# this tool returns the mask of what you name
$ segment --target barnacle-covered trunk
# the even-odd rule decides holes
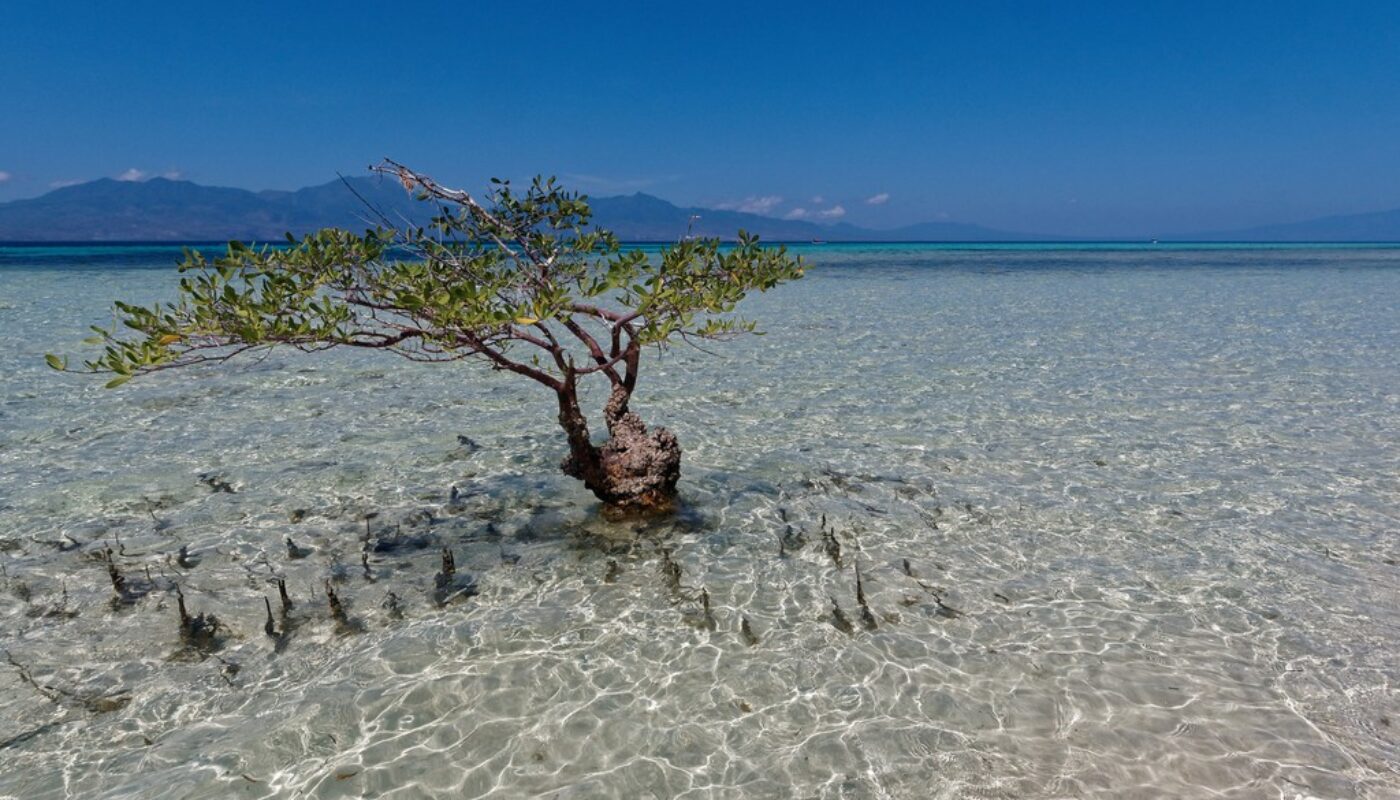
[[[630,514],[664,513],[673,509],[676,501],[676,487],[680,475],[681,449],[674,435],[663,427],[648,429],[639,417],[627,408],[631,392],[621,386],[615,386],[604,411],[610,439],[600,446],[592,444],[586,419],[579,408],[575,387],[569,382],[559,391],[560,423],[568,436],[570,453],[561,464],[564,473],[581,480],[604,504],[609,511]]]

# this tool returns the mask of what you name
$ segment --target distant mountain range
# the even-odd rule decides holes
[[[658,197],[639,193],[625,196],[590,198],[596,224],[629,241],[674,241],[688,231],[697,236],[733,239],[741,229],[773,241],[805,242],[814,240],[831,241],[1026,241],[1046,238],[1029,234],[997,230],[976,225],[946,222],[927,223],[890,230],[868,229],[845,223],[819,224],[806,221],[781,219],[745,212],[695,207],[679,207]]]
[[[1254,242],[1354,242],[1363,243],[1400,242],[1400,209],[1385,211],[1331,216],[1298,222],[1222,231],[1215,231],[1193,234],[1188,238],[1170,237],[1177,240],[1212,242],[1229,241]]]
[[[357,229],[372,225],[378,212],[394,221],[426,222],[433,208],[412,198],[395,180],[359,176],[295,191],[254,191],[204,186],[187,181],[159,178],[138,182],[104,179],[57,189],[40,197],[0,204],[0,241],[154,241],[281,240],[286,232],[303,233],[330,226]],[[1018,241],[1044,238],[955,223],[933,223],[885,231],[870,230],[847,224],[825,225],[728,210],[680,207],[651,195],[641,194],[590,198],[595,226],[609,229],[626,241],[675,241],[689,230],[693,235],[733,239],[741,228],[771,241],[901,241],[905,240]]]
[[[389,213],[423,218],[423,208],[399,187],[391,193],[383,182],[354,178],[349,186],[339,181],[295,191],[261,191],[204,186],[187,181],[156,178],[140,182],[103,179],[57,189],[40,197],[0,204],[0,241],[167,241],[266,240],[281,239],[286,232],[303,233],[329,226],[364,228],[369,209],[350,187],[366,193],[366,198]]]
[[[394,181],[368,177],[340,180],[295,191],[260,191],[204,186],[187,181],[158,178],[139,182],[104,179],[57,189],[43,196],[0,204],[0,241],[16,242],[280,240],[286,232],[298,234],[332,226],[358,229],[372,225],[376,212],[396,221],[425,222],[431,207],[412,198]],[[698,236],[732,239],[741,228],[771,241],[926,241],[959,242],[1070,241],[1074,238],[997,230],[966,223],[930,222],[893,229],[868,229],[845,223],[825,224],[775,218],[737,211],[678,206],[649,194],[639,194],[590,198],[596,226],[612,230],[625,241],[675,241],[688,231]],[[1400,210],[1333,217],[1283,225],[1162,237],[1173,241],[1400,241]]]

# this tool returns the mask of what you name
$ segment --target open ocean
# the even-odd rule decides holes
[[[809,277],[744,303],[768,335],[645,359],[634,411],[676,432],[685,451],[682,515],[652,524],[604,522],[583,487],[557,471],[565,446],[547,390],[471,364],[428,367],[373,353],[279,354],[211,369],[167,372],[104,391],[101,379],[47,370],[46,351],[81,356],[88,324],[110,322],[111,299],[147,302],[173,296],[178,247],[0,247],[0,658],[0,798],[455,797],[649,798],[1400,798],[1400,248],[1323,246],[832,245],[808,248]],[[181,647],[174,585],[193,613],[215,613],[229,633],[212,654]],[[432,595],[443,546],[478,594],[440,607]],[[265,597],[278,609],[277,577],[295,602],[280,643],[263,634]],[[116,603],[102,554],[110,547],[130,597]],[[326,580],[349,609],[341,624],[327,611]],[[871,615],[864,621],[855,597],[858,564]]]

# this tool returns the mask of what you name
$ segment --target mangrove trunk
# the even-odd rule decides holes
[[[568,436],[570,452],[561,465],[563,472],[584,482],[585,486],[611,511],[627,513],[657,513],[674,509],[681,459],[681,449],[674,435],[664,428],[658,427],[649,430],[639,417],[627,408],[631,393],[625,386],[615,385],[603,412],[610,438],[602,445],[593,445],[586,419],[579,406],[576,386],[573,381],[566,381],[558,391],[560,424]]]

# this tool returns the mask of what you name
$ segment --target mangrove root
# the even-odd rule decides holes
[[[861,617],[863,625],[867,630],[872,631],[878,627],[876,619],[869,607],[864,591],[862,576],[858,559],[855,565],[856,585],[856,591],[857,601],[861,611]]]
[[[218,648],[222,641],[221,631],[225,628],[215,615],[202,613],[192,616],[188,613],[183,593],[178,585],[175,585],[179,618],[181,640],[189,647],[198,651],[207,652]]]
[[[285,540],[288,558],[294,560],[298,560],[306,558],[314,552],[314,548],[305,548],[298,546],[289,535]]]
[[[753,632],[749,619],[745,616],[741,618],[741,634],[747,646],[753,646],[758,644],[760,640],[758,636]]]
[[[830,598],[832,605],[831,624],[838,630],[848,635],[853,635],[855,631],[852,624],[839,605],[838,601],[834,598]]]

